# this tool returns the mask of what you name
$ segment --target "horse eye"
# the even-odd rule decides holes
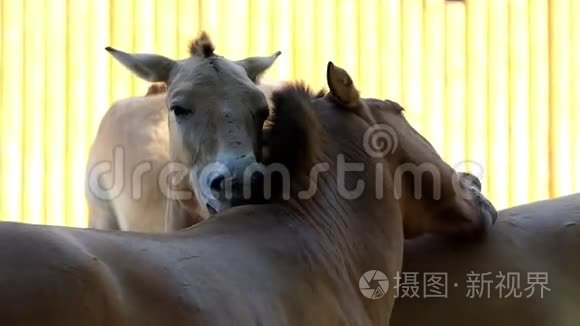
[[[193,113],[193,111],[185,108],[181,106],[177,105],[172,105],[170,108],[170,109],[174,114],[177,117],[184,117],[189,115]]]

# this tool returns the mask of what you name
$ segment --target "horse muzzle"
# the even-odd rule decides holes
[[[260,169],[255,168],[260,165],[253,154],[242,155],[230,160],[222,160],[215,164],[205,173],[206,177],[201,180],[200,184],[205,201],[206,207],[211,215],[221,212],[229,208],[245,204],[255,203],[259,197],[261,186],[258,178],[256,178],[254,172]]]

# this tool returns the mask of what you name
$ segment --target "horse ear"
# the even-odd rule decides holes
[[[277,58],[281,53],[281,51],[278,51],[270,56],[262,57],[251,57],[235,62],[240,65],[245,69],[247,73],[249,78],[255,83],[261,74],[262,74],[274,63]]]
[[[124,66],[141,78],[150,82],[167,82],[171,71],[176,63],[175,61],[160,55],[150,54],[131,54],[109,47],[104,48],[118,61]]]
[[[349,107],[353,107],[358,106],[360,102],[360,98],[359,93],[354,84],[351,78],[347,72],[343,69],[335,65],[330,61],[327,66],[327,82],[331,93],[339,100],[345,105]]]

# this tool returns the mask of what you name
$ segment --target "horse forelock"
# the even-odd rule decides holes
[[[207,33],[203,30],[198,37],[190,42],[188,48],[190,55],[195,56],[200,56],[206,58],[214,55],[215,47],[211,41]]]

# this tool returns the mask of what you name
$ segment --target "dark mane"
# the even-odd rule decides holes
[[[390,108],[391,108],[400,114],[402,114],[405,109],[398,103],[387,99],[383,101],[389,104],[390,104]]]
[[[338,155],[343,154],[348,157],[348,153],[356,155],[362,150],[360,144],[350,141],[352,136],[342,137],[334,137],[333,128],[344,125],[340,123],[335,124],[320,120],[325,115],[318,109],[324,107],[318,99],[327,93],[323,91],[315,92],[302,83],[291,83],[272,94],[273,107],[270,119],[271,125],[269,143],[271,153],[270,162],[283,164],[289,169],[291,180],[291,197],[297,201],[290,201],[291,208],[298,212],[297,216],[313,230],[315,236],[309,239],[311,248],[304,258],[314,265],[324,265],[323,269],[334,271],[329,275],[338,284],[345,284],[365,272],[357,269],[357,264],[353,257],[361,256],[357,244],[363,241],[359,235],[353,234],[352,229],[359,226],[348,218],[357,215],[356,208],[342,198],[334,185],[337,181],[335,163]],[[344,180],[348,188],[354,188],[360,177],[371,180],[370,169],[357,174],[351,173]],[[311,184],[317,185],[315,199],[301,200],[300,192],[309,188]],[[311,175],[312,168],[318,164],[326,164],[329,168],[327,172]],[[272,174],[273,190],[281,188]],[[338,110],[349,110],[336,104],[332,107]],[[363,154],[361,158],[368,157]]]
[[[404,110],[405,110],[399,103],[386,99],[387,100],[382,100],[374,98],[363,98],[365,99],[361,99],[368,105],[374,107],[379,110],[390,110],[397,114],[403,114]]]
[[[320,98],[326,96],[326,94],[329,92],[325,89],[323,88],[321,89],[317,92],[313,94],[314,98]]]
[[[165,83],[155,83],[151,84],[145,96],[150,96],[165,93],[167,92],[167,87]]]
[[[318,160],[322,151],[322,128],[312,108],[312,99],[319,96],[303,83],[290,83],[272,93],[273,108],[267,122],[265,130],[266,136],[266,144],[270,153],[267,163],[279,163],[285,166],[289,171],[293,181],[293,185],[307,186],[304,182],[308,181],[307,177],[311,168]]]
[[[195,56],[201,56],[206,58],[213,55],[215,48],[208,35],[205,31],[202,31],[196,39],[191,41],[188,47],[190,55]]]

